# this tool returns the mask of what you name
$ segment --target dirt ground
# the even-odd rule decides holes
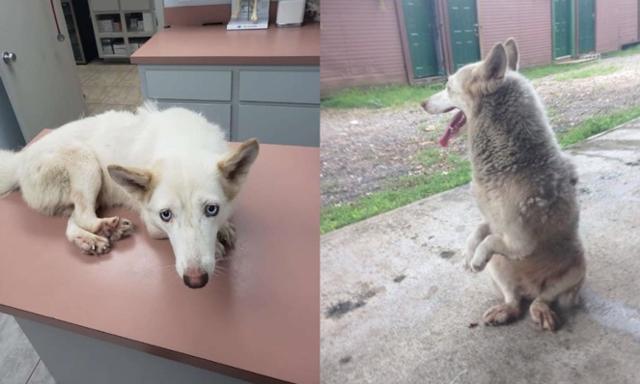
[[[342,110],[338,109],[326,109],[321,112],[321,185],[323,206],[349,202],[390,185],[396,179],[407,175],[428,174],[439,171],[433,168],[425,169],[415,156],[424,149],[439,148],[437,141],[451,116],[433,116],[426,114],[417,104],[399,108]],[[553,75],[532,81],[541,96],[546,107],[553,129],[560,132],[590,117],[639,104],[640,97],[640,55],[601,59],[598,65],[613,66],[619,69],[611,74],[586,78],[559,81]],[[454,139],[448,148],[442,150],[465,154],[465,139],[461,136]]]

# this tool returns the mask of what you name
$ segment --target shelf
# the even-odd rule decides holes
[[[153,35],[153,32],[127,32],[127,36],[130,38],[141,37],[139,38],[150,37]]]
[[[121,54],[123,55],[117,54],[104,54],[103,52],[102,57],[103,58],[129,58],[129,55],[127,54]]]
[[[98,32],[99,37],[102,38],[120,38],[124,37],[124,33],[122,32]]]

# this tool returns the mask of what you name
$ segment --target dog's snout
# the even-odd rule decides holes
[[[422,102],[421,105],[424,110],[427,111],[428,104],[428,100],[426,100]]]
[[[188,268],[185,272],[183,276],[183,280],[185,284],[189,287],[194,289],[203,287],[207,284],[209,276],[205,271],[199,268]]]

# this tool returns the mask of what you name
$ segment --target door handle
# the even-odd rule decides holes
[[[474,29],[474,33],[477,38],[479,35],[479,24],[475,23],[477,24],[473,24]]]
[[[11,62],[15,62],[17,58],[16,54],[13,52],[9,52],[5,51],[4,53],[3,51],[2,57],[3,61],[7,64],[11,64]]]

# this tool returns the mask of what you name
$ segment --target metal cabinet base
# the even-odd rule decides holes
[[[319,68],[315,66],[223,66],[201,65],[139,65],[143,96],[147,99],[156,101],[161,109],[173,106],[185,107],[203,114],[209,120],[221,126],[230,140],[241,141],[255,136],[262,142],[272,144],[319,146],[320,138],[320,83]]]
[[[117,345],[30,320],[16,317],[18,323],[57,383],[72,384],[109,384],[113,383],[128,384],[150,383],[157,384],[192,383],[242,384],[247,382],[240,380]]]

